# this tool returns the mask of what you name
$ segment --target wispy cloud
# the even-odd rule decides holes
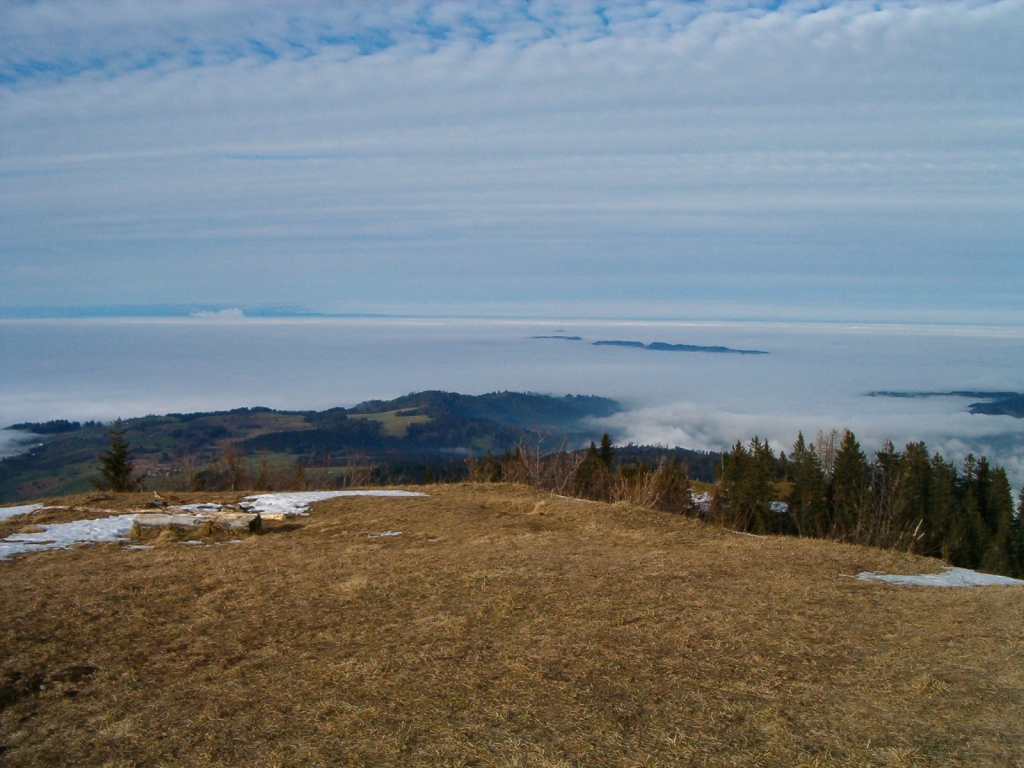
[[[4,178],[0,303],[239,302],[298,303],[336,310],[508,304],[511,308],[619,304],[634,315],[655,304],[678,316],[701,306],[739,305],[763,313],[846,311],[870,316],[996,312],[1005,320],[1024,316],[1018,254],[1024,216],[1023,61],[1023,2],[565,3],[151,3],[11,2],[0,7],[0,178]]]

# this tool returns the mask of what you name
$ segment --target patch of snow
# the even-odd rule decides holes
[[[769,503],[769,510],[778,515],[783,515],[787,513],[789,508],[787,502],[778,501],[774,501]]]
[[[965,587],[998,585],[1003,586],[1024,585],[1024,581],[1002,576],[981,573],[968,569],[952,567],[946,567],[943,573],[937,574],[901,575],[867,572],[858,573],[854,578],[871,581],[880,581],[893,584],[938,587]]]
[[[202,546],[204,545],[202,541],[194,540],[188,540],[190,541],[185,541],[179,542],[183,545],[198,546]]]
[[[313,502],[340,497],[427,497],[424,493],[397,490],[350,490],[342,491],[293,492],[261,494],[247,497],[238,505],[250,512],[258,512],[263,515],[297,516],[308,514],[308,508]]]
[[[214,503],[196,503],[192,504],[182,505],[173,507],[173,509],[194,512],[220,512],[226,505]]]
[[[59,523],[40,526],[41,530],[37,532],[13,534],[0,541],[0,560],[17,554],[55,549],[67,548],[76,543],[92,543],[118,541],[124,541],[134,522],[134,513],[106,518]]]
[[[402,535],[402,531],[392,531],[388,530],[380,533],[376,533],[366,532],[365,535],[370,538],[393,537]]]
[[[693,503],[702,513],[706,514],[710,512],[712,500],[712,497],[710,493],[705,492],[694,494],[691,491],[691,499]]]
[[[19,515],[29,514],[43,507],[43,504],[31,504],[27,505],[0,508],[0,520],[2,520]]]
[[[152,545],[130,544],[132,545],[125,545],[122,549],[129,550],[148,550],[156,548]]]
[[[245,542],[239,539],[234,539],[226,541],[219,542],[215,542],[215,546],[219,546],[225,544],[240,544]]]

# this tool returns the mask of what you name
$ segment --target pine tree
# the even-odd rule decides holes
[[[1012,492],[1004,470],[1000,467],[990,471],[990,481],[986,506],[991,522],[988,539],[988,544],[979,564],[981,569],[995,574],[1016,575],[1016,530]]]
[[[761,533],[777,533],[779,528],[778,516],[770,508],[775,496],[773,484],[775,465],[775,457],[767,441],[762,442],[756,437],[749,443],[749,449],[738,442],[729,453],[723,455],[721,476],[718,490],[713,503],[712,514],[721,524],[740,530]]]
[[[791,518],[800,536],[824,537],[828,534],[828,519],[826,503],[826,478],[823,466],[814,448],[807,446],[801,431],[789,457],[789,470],[793,483],[789,509]]]
[[[829,492],[832,510],[832,535],[837,538],[847,540],[857,540],[865,514],[869,511],[870,487],[870,470],[865,456],[852,431],[846,430],[835,456]]]
[[[713,519],[723,526],[745,531],[751,522],[743,504],[746,478],[750,470],[750,456],[741,442],[737,442],[729,452],[722,455],[717,493],[713,496],[711,511]]]
[[[1017,507],[1017,513],[1014,519],[1013,553],[1014,555],[1014,572],[1012,575],[1018,578],[1024,578],[1024,488],[1022,488],[1019,497]]]
[[[977,568],[989,543],[989,534],[986,523],[990,478],[989,464],[985,458],[977,459],[970,453],[964,460],[958,481],[958,505],[947,534],[949,547],[949,561],[956,566],[970,568]]]
[[[860,542],[868,545],[901,548],[909,547],[915,533],[912,525],[909,530],[906,518],[906,495],[901,492],[904,485],[904,471],[903,454],[897,451],[890,440],[886,440],[881,450],[875,453],[870,465],[871,492],[869,506],[862,510]]]
[[[917,538],[908,544],[916,551],[922,552],[929,546],[934,526],[934,510],[935,494],[932,467],[926,445],[922,442],[908,443],[899,461],[898,478],[898,485],[894,490],[900,515],[899,525]]]
[[[140,480],[133,476],[134,465],[130,457],[130,445],[124,438],[126,431],[123,427],[120,419],[116,419],[109,432],[110,440],[110,448],[101,454],[99,470],[101,477],[92,480],[93,485],[100,490],[107,490],[115,492],[130,492],[138,490],[141,484]]]
[[[960,512],[960,506],[958,498],[958,476],[955,467],[938,453],[934,453],[930,463],[931,477],[931,492],[927,524],[929,528],[921,553],[940,557],[949,562],[953,562],[952,558],[955,545],[954,529]]]
[[[612,442],[608,433],[604,433],[601,440],[600,446],[597,451],[598,457],[608,470],[612,470],[615,453],[612,447]]]
[[[776,498],[776,493],[773,482],[775,477],[776,459],[767,439],[762,442],[755,436],[750,445],[750,454],[752,458],[752,471],[748,478],[747,497],[750,503],[753,517],[753,532],[759,534],[782,533],[782,522],[778,513],[771,507]]]

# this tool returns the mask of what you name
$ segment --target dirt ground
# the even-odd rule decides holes
[[[897,586],[843,578],[865,569],[914,574],[939,570],[934,560],[818,541],[739,535],[666,514],[558,498],[512,485],[419,486],[430,498],[342,498],[320,503],[296,523],[277,523],[235,545],[184,546],[171,534],[150,539],[154,549],[129,550],[115,543],[19,556],[0,562],[0,766],[334,766],[357,765],[510,766],[1024,766],[1024,587],[944,589]],[[137,507],[153,497],[75,498],[46,514],[65,519]],[[231,500],[241,494],[191,494],[180,500]],[[24,518],[0,522],[2,536],[25,527]]]

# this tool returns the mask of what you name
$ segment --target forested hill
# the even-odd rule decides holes
[[[320,467],[343,466],[353,457],[388,465],[428,464],[511,449],[523,441],[555,449],[564,442],[575,446],[600,437],[601,430],[586,419],[608,416],[621,409],[615,400],[593,396],[569,395],[562,397],[531,393],[498,392],[477,396],[428,390],[387,401],[369,401],[352,408],[335,408],[324,411],[281,411],[261,407],[212,412],[147,416],[123,421],[139,473],[155,479],[183,472],[193,472],[219,460],[229,445],[242,456],[269,456],[272,463],[303,461]],[[86,490],[100,454],[108,445],[108,425],[92,422],[82,423],[63,421],[11,425],[42,436],[40,443],[21,455],[0,460],[0,502],[37,496]]]

